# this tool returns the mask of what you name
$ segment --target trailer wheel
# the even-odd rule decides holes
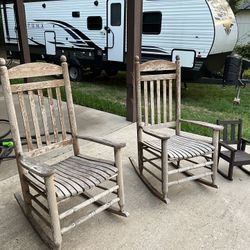
[[[118,71],[118,69],[116,68],[106,68],[105,71],[108,76],[113,76],[117,75]]]
[[[78,66],[74,65],[70,65],[69,68],[69,75],[71,80],[74,81],[81,81],[82,79],[82,69]]]

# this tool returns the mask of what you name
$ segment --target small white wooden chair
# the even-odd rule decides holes
[[[138,175],[151,191],[158,197],[167,203],[169,201],[168,192],[170,186],[192,180],[196,180],[212,187],[217,187],[216,182],[218,150],[219,132],[224,127],[203,122],[181,119],[181,70],[179,56],[175,63],[163,60],[156,60],[150,61],[140,64],[138,56],[136,59],[136,80],[137,84],[136,88],[137,94],[137,129],[138,151],[138,167],[134,159],[130,158],[132,163]],[[213,138],[212,143],[206,142],[182,135],[181,126],[184,122],[209,128],[213,130]],[[167,129],[175,127],[175,135],[171,137]],[[196,161],[192,158],[202,157],[203,162]],[[188,177],[180,178],[180,173],[184,174]],[[210,175],[211,181],[203,178]],[[151,139],[144,137],[150,135]],[[177,178],[171,178],[176,174]],[[202,172],[197,170],[203,168]],[[175,91],[175,98],[172,96]],[[185,161],[185,165],[180,164]],[[173,99],[176,99],[174,104]]]
[[[123,216],[128,216],[124,209],[124,198],[121,151],[125,143],[116,143],[103,139],[78,135],[70,82],[68,72],[68,67],[65,56],[61,56],[61,66],[45,63],[32,63],[20,65],[7,70],[4,59],[0,59],[0,73],[7,110],[10,122],[12,135],[15,145],[15,152],[20,179],[23,199],[19,194],[14,194],[29,221],[45,242],[53,249],[61,249],[62,235],[97,214],[107,209],[111,212]],[[89,157],[81,154],[78,142],[79,139],[99,143],[114,148],[114,161],[110,161]],[[50,165],[37,161],[38,157],[46,155],[57,150],[59,156],[66,147],[70,147],[73,152],[72,156]],[[96,202],[99,207],[76,221],[64,227],[61,226],[62,220],[80,210]],[[83,198],[82,202],[59,214],[58,206],[71,198],[79,195]],[[32,83],[10,85],[10,79],[27,79],[32,78]],[[67,102],[67,112],[64,112],[61,94],[64,89]],[[24,129],[27,146],[23,146],[19,131]],[[46,76],[62,75],[61,79],[44,80]],[[52,237],[48,235],[49,230],[43,230],[44,227],[40,226],[41,221],[46,226],[51,229]],[[70,126],[70,135],[66,132],[67,122]],[[42,80],[34,81],[43,76]],[[21,118],[16,114],[21,113]],[[17,99],[18,105],[14,105]],[[35,136],[31,136],[34,130]],[[101,199],[105,197],[105,202]],[[94,195],[90,195],[91,191]]]

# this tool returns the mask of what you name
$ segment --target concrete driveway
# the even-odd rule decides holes
[[[124,218],[105,212],[89,220],[63,236],[63,249],[90,249],[94,250],[115,249],[171,249],[175,250],[192,249],[231,249],[250,249],[250,177],[236,168],[233,182],[228,181],[218,175],[218,180],[219,190],[203,186],[195,182],[190,182],[180,185],[176,185],[170,188],[170,195],[171,203],[167,205],[162,202],[152,195],[136,175],[128,159],[129,155],[136,158],[136,125],[128,122],[122,117],[83,107],[76,106],[78,123],[80,134],[85,133],[125,141],[127,145],[123,155],[126,204],[126,210],[130,213],[130,217]],[[22,213],[14,198],[13,193],[20,190],[15,161],[13,160],[0,164],[0,249],[27,249],[34,250],[47,249],[25,218]],[[112,151],[105,147],[90,143],[82,146],[82,150],[92,155],[105,156],[112,156]],[[0,118],[6,117],[4,101],[0,90]],[[225,162],[221,161],[221,167],[225,166]]]

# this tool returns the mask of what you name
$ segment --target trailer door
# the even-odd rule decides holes
[[[46,54],[49,55],[56,55],[56,35],[54,31],[45,31],[44,37],[45,35],[45,40]]]
[[[123,62],[124,60],[124,43],[125,15],[125,5],[124,0],[108,0],[107,5],[108,3],[107,25],[106,29],[107,33],[107,46],[108,60],[110,61],[114,61]]]

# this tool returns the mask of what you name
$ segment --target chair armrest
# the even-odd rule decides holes
[[[20,157],[19,162],[22,167],[39,176],[45,178],[50,176],[54,174],[55,170],[48,165],[44,163],[39,163],[32,159],[27,157]]]
[[[166,140],[170,138],[170,136],[166,133],[156,131],[152,129],[140,126],[140,127],[143,131],[145,133],[152,136],[162,140]]]
[[[122,142],[116,142],[108,140],[102,138],[98,138],[89,136],[83,136],[77,135],[76,137],[79,139],[90,141],[101,144],[107,146],[114,147],[112,148],[118,149],[122,148],[126,146],[126,143]]]
[[[223,126],[210,123],[199,121],[190,120],[180,119],[180,122],[186,122],[188,123],[197,125],[213,129],[213,130],[220,131],[224,129],[224,127]]]
[[[241,150],[245,151],[246,146],[247,144],[250,145],[250,140],[243,138],[241,138]]]
[[[223,142],[220,142],[220,145],[232,152],[236,152],[238,150],[234,148],[227,144]]]
[[[249,144],[250,146],[250,140],[245,138],[241,138],[242,143],[247,144]]]

